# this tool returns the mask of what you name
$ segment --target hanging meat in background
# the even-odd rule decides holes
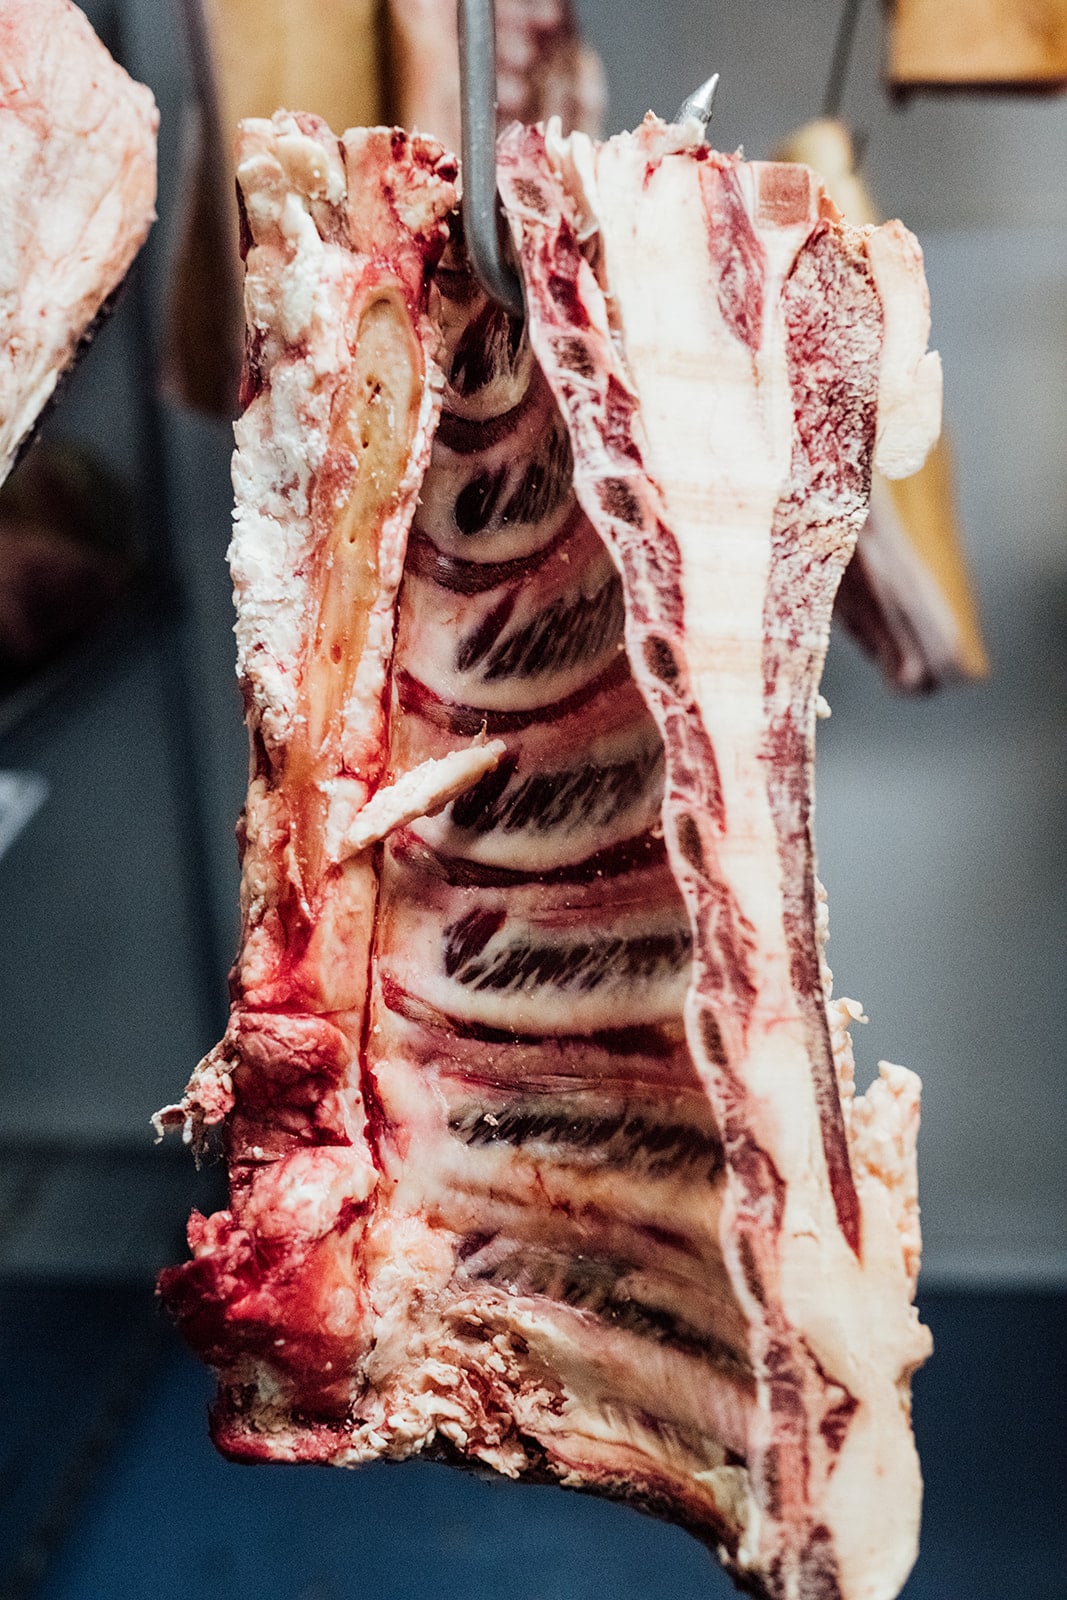
[[[67,0],[0,0],[0,217],[4,226],[0,263],[0,481],[6,477],[58,383],[126,275],[155,217],[157,112],[149,89],[133,81],[108,53],[81,12]]]
[[[999,89],[1050,92],[1067,88],[1067,5],[1064,0],[894,0],[890,10],[889,84],[902,93],[926,90]]]
[[[229,418],[235,415],[242,358],[243,327],[232,148],[237,123],[244,117],[268,117],[285,106],[303,106],[338,128],[394,123],[430,134],[454,149],[459,147],[459,87],[455,0],[322,0],[183,0],[197,99],[197,119],[187,163],[184,218],[173,277],[165,359],[166,386],[183,402],[208,414]],[[560,115],[565,126],[598,131],[604,96],[599,60],[578,39],[569,0],[505,0],[496,7],[501,123]]]
[[[902,690],[926,691],[949,681],[983,677],[988,667],[956,512],[950,445],[943,434],[917,473],[891,481],[876,472],[872,481],[870,515],[842,583],[834,613],[878,664],[889,683]],[[880,219],[855,166],[851,135],[841,122],[827,117],[806,125],[777,149],[778,159],[808,164],[819,173],[844,216],[856,226],[876,225]]]
[[[243,930],[229,1031],[161,1121],[197,1138],[221,1123],[232,1178],[229,1209],[190,1223],[191,1260],[163,1275],[163,1294],[222,1382],[212,1428],[222,1450],[245,1459],[357,1462],[433,1453],[629,1499],[692,1529],[759,1595],[845,1600],[896,1595],[915,1556],[920,1483],[908,1419],[908,1379],[929,1348],[912,1303],[919,1248],[914,1157],[919,1082],[893,1066],[857,1098],[847,1026],[859,1007],[831,997],[810,824],[815,705],[834,592],[865,516],[872,458],[912,471],[936,435],[940,389],[918,249],[899,223],[866,233],[848,227],[806,169],[725,158],[655,120],[604,145],[516,127],[501,146],[501,176],[529,291],[527,330],[487,301],[470,275],[451,214],[455,163],[428,140],[364,129],[337,141],[317,118],[280,116],[243,127],[238,168],[247,222],[248,408],[238,427],[233,568],[253,767],[243,830]]]
[[[154,220],[157,114],[151,93],[114,62],[80,10],[65,0],[0,0],[0,459],[1,485],[31,440],[40,417],[110,306]],[[106,611],[131,580],[133,565],[121,537],[129,533],[129,509],[111,476],[71,449],[42,446],[0,495],[0,691],[7,691]]]
[[[243,324],[233,152],[235,130],[242,117],[267,117],[285,105],[309,105],[337,127],[377,124],[382,118],[377,0],[182,0],[196,106],[188,130],[180,230],[172,277],[164,350],[163,377],[168,390],[193,409],[228,419],[236,414],[243,353]]]
[[[565,132],[574,129],[594,134],[600,131],[606,97],[600,59],[578,37],[571,0],[500,0],[496,7],[498,120],[500,128],[515,120],[532,123],[559,116]],[[389,0],[391,115],[400,125],[432,134],[450,148],[460,148],[457,7],[453,0]]]

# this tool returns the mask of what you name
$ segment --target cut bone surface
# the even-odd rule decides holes
[[[42,411],[105,303],[123,280],[155,217],[157,112],[149,89],[135,82],[114,62],[80,10],[66,0],[0,0],[0,314],[0,481],[6,477]]]
[[[835,590],[864,517],[875,442],[901,459],[931,442],[921,267],[909,235],[848,229],[806,169],[739,162],[655,121],[605,144],[517,126],[501,142],[501,184],[528,286],[526,330],[483,299],[452,224],[454,164],[428,141],[378,129],[334,139],[315,118],[281,116],[244,126],[239,167],[248,226],[249,405],[238,431],[234,548],[239,648],[255,758],[244,825],[243,936],[230,1029],[164,1120],[225,1125],[232,1203],[189,1229],[194,1259],[164,1275],[164,1294],[222,1380],[213,1426],[220,1448],[241,1458],[357,1462],[429,1451],[630,1499],[691,1528],[753,1592],[778,1600],[890,1600],[914,1560],[920,1485],[908,1414],[908,1379],[929,1345],[915,1313],[917,1079],[896,1067],[856,1099],[848,1027],[856,1005],[832,1000],[811,834],[812,761],[819,678]],[[369,825],[365,846],[345,857],[337,804]],[[455,760],[485,763],[442,808]]]

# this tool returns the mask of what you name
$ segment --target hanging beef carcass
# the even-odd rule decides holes
[[[150,90],[134,82],[112,59],[81,12],[67,0],[0,0],[0,213],[3,219],[0,273],[0,477],[6,477],[64,371],[71,364],[96,319],[125,276],[154,219],[157,114]]]
[[[468,271],[454,206],[455,163],[431,142],[383,129],[333,136],[315,118],[282,116],[243,126],[239,170],[246,220],[249,347],[232,560],[253,765],[243,828],[243,930],[229,1030],[162,1123],[224,1128],[232,1184],[229,1209],[191,1222],[192,1260],[163,1275],[163,1294],[221,1379],[213,1436],[234,1457],[348,1463],[434,1452],[622,1497],[685,1524],[754,1592],[780,1600],[871,1600],[896,1594],[914,1557],[921,1484],[909,1423],[908,1379],[929,1345],[912,1303],[919,1248],[914,1165],[918,1080],[893,1066],[857,1098],[847,1024],[859,1008],[831,997],[810,823],[815,703],[834,592],[864,517],[871,470],[911,471],[937,432],[939,390],[918,247],[902,227],[849,229],[806,168],[741,162],[655,120],[605,144],[516,126],[501,141],[501,182],[527,284],[526,327],[487,302]]]

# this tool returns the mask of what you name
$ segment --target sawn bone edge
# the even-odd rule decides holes
[[[334,136],[314,117],[244,123],[238,164],[247,242],[247,411],[238,426],[233,574],[253,765],[243,828],[243,931],[229,1031],[163,1118],[193,1135],[222,1122],[231,1175],[230,1209],[190,1223],[191,1261],[162,1275],[162,1293],[220,1378],[213,1437],[231,1456],[348,1464],[427,1451],[622,1497],[681,1523],[714,1547],[750,1592],[780,1600],[879,1600],[897,1595],[915,1556],[921,1484],[909,1423],[909,1376],[929,1350],[912,1303],[919,1248],[914,1152],[919,1082],[894,1066],[857,1098],[847,1024],[859,1007],[832,999],[811,833],[814,713],[833,597],[864,517],[873,458],[888,473],[913,471],[937,433],[940,387],[918,247],[903,227],[849,229],[807,169],[726,158],[657,120],[607,143],[515,125],[500,142],[502,188],[528,288],[525,330],[485,300],[467,269],[454,206],[455,162],[429,141],[384,129]]]

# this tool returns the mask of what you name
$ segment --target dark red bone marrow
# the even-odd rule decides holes
[[[917,1083],[898,1068],[856,1100],[846,1024],[858,1008],[831,1000],[810,834],[811,727],[829,608],[862,511],[874,444],[899,438],[922,350],[888,340],[885,296],[906,313],[915,260],[845,228],[807,177],[718,157],[658,123],[603,147],[517,128],[502,142],[502,174],[531,299],[525,331],[488,304],[470,277],[457,233],[440,254],[453,170],[435,146],[379,130],[335,140],[312,120],[247,125],[243,162],[257,391],[238,432],[235,563],[240,656],[256,753],[245,825],[243,941],[231,1029],[166,1120],[225,1125],[232,1205],[191,1228],[194,1260],[164,1276],[164,1293],[221,1378],[214,1437],[244,1459],[359,1461],[429,1451],[626,1498],[680,1522],[718,1549],[748,1588],[774,1599],[894,1594],[912,1557],[919,1485],[905,1411],[908,1374],[926,1349],[911,1306],[917,1245],[913,1163]],[[874,1482],[893,1483],[892,1509],[869,1515]]]

